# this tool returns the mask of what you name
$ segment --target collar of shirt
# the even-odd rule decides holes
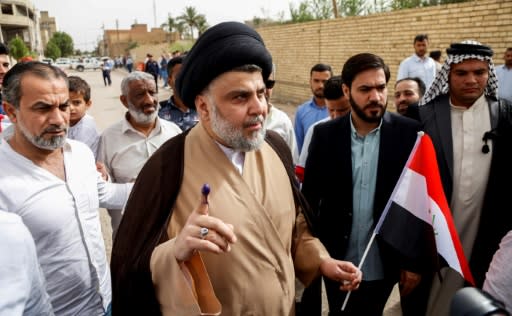
[[[239,151],[237,151],[231,148],[227,147],[223,145],[218,142],[216,142],[220,148],[235,167],[239,172],[242,175],[245,158],[245,152]]]
[[[467,111],[471,111],[475,112],[481,109],[486,106],[487,106],[487,102],[485,96],[485,94],[483,94],[468,108],[467,108],[463,106],[457,106],[452,103],[451,99],[451,97],[449,102],[452,109],[458,111],[462,112]]]
[[[428,61],[428,59],[431,58],[425,55],[424,57],[421,57],[416,54],[413,55],[415,61],[418,62],[423,62],[421,63]]]
[[[142,133],[136,130],[128,120],[129,112],[125,112],[125,118],[122,122],[122,133],[125,134],[129,131],[130,131],[137,134],[143,135]],[[148,137],[152,137],[151,136],[161,132],[161,126],[159,117],[157,115],[156,120],[156,124],[154,128]]]
[[[359,138],[364,138],[364,136],[360,136],[357,132],[357,131],[353,123],[352,112],[350,112],[350,119],[351,131],[352,137]],[[382,117],[379,124],[375,129],[374,129],[368,133],[368,135],[373,134],[379,134],[377,133],[381,131],[380,130],[382,123]]]

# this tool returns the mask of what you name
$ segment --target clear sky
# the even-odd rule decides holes
[[[64,31],[72,36],[75,44],[75,48],[90,50],[95,49],[97,41],[103,37],[103,26],[107,29],[116,29],[116,19],[120,29],[129,29],[134,22],[148,24],[148,27],[155,27],[153,0],[68,0],[64,1],[50,0],[32,0],[37,10],[42,11],[49,11],[49,15],[55,17],[58,31]],[[284,18],[289,19],[289,3],[299,4],[300,0],[187,0],[183,1],[163,0],[154,0],[156,8],[156,25],[159,26],[166,21],[168,14],[174,17],[181,15],[187,5],[195,7],[198,13],[205,15],[208,23],[212,25],[225,21],[239,21],[250,20],[255,16],[277,18],[280,13],[284,13]]]

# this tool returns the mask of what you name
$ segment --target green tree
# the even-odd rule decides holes
[[[315,20],[314,16],[310,9],[309,5],[307,1],[300,2],[297,8],[291,3],[289,5],[291,20],[291,22],[306,22]]]
[[[209,26],[204,15],[199,15],[198,19],[197,20],[196,27],[198,32],[198,36],[201,36],[209,27]]]
[[[176,18],[172,17],[169,13],[168,17],[167,22],[161,25],[167,32],[171,33],[176,32],[179,34],[179,38],[181,39],[183,34],[185,30],[185,26],[183,22],[184,21],[179,20],[179,18]]]
[[[17,36],[11,40],[8,45],[9,46],[10,54],[13,57],[17,60],[19,60],[23,57],[27,56],[30,54],[29,50],[23,40]]]
[[[54,41],[49,41],[44,52],[46,57],[48,57],[54,59],[54,60],[62,56],[61,54],[61,50],[60,49]]]
[[[191,39],[194,39],[194,29],[198,30],[199,33],[199,31],[198,24],[202,18],[206,23],[206,18],[203,14],[199,14],[195,8],[196,7],[188,6],[185,9],[184,13],[178,17],[177,16],[178,21],[182,22],[189,27],[189,35]]]
[[[357,16],[364,15],[367,10],[366,1],[364,0],[338,0],[339,6],[338,4],[338,9],[339,11],[341,16]]]
[[[74,47],[73,40],[70,35],[64,32],[55,32],[49,42],[53,42],[60,50],[61,54],[62,57],[66,57],[72,55],[74,51]]]

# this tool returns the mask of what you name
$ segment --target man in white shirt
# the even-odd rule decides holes
[[[508,47],[504,55],[504,60],[505,64],[500,66],[496,67],[496,72],[498,80],[498,94],[499,98],[502,98],[512,102],[512,47]]]
[[[93,153],[85,144],[67,139],[70,117],[68,83],[66,74],[58,68],[39,62],[17,63],[6,75],[3,85],[5,110],[14,126],[14,134],[0,145],[0,155],[2,159],[2,175],[0,179],[0,209],[20,215],[33,236],[39,261],[46,280],[46,288],[56,315],[104,315],[109,313],[111,298],[111,282],[99,217],[98,207],[123,208],[132,186],[106,183],[96,169]],[[10,287],[8,283],[1,287]]]
[[[266,87],[265,92],[265,96],[267,100],[268,106],[268,112],[267,117],[265,123],[266,128],[274,131],[278,133],[284,139],[291,151],[294,163],[297,163],[299,154],[294,131],[293,125],[288,115],[283,111],[274,106],[270,101],[271,99],[273,88],[275,84],[275,69],[273,65],[273,69],[271,74],[265,83]]]
[[[10,316],[33,315],[49,316],[54,315],[52,309],[49,298],[45,288],[44,278],[38,262],[34,241],[30,233],[18,215],[2,211],[0,211],[0,255],[0,285],[0,316]]]
[[[416,53],[407,58],[400,63],[397,77],[397,81],[404,78],[411,77],[418,77],[424,82],[427,89],[430,87],[436,75],[436,64],[434,60],[427,55],[428,47],[428,34],[420,34],[415,37],[413,44]]]
[[[121,84],[122,95],[120,97],[121,102],[128,110],[122,119],[105,130],[101,135],[98,150],[98,161],[104,164],[110,176],[110,180],[115,183],[125,183],[134,182],[139,172],[149,157],[166,141],[182,131],[175,123],[158,118],[159,105],[154,78],[149,73],[134,71],[124,78]],[[109,209],[114,238],[122,217],[122,209]]]

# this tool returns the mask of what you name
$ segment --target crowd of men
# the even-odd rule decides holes
[[[430,136],[434,145],[439,175],[476,287],[484,289],[503,302],[502,311],[512,310],[511,247],[512,214],[507,208],[508,187],[503,185],[512,175],[512,48],[505,50],[505,65],[495,68],[492,48],[473,40],[451,44],[441,68],[428,55],[428,36],[422,33],[413,39],[414,54],[400,63],[393,96],[396,114],[387,110],[391,69],[380,56],[370,53],[357,53],[346,60],[338,76],[328,64],[318,63],[310,69],[310,85],[313,97],[297,108],[294,125],[287,115],[271,103],[272,90],[278,82],[272,57],[259,34],[244,24],[226,21],[208,29],[185,56],[176,56],[159,66],[149,53],[146,72],[130,71],[121,82],[119,103],[127,109],[119,121],[98,134],[94,118],[86,113],[92,105],[90,84],[51,65],[30,61],[10,65],[7,47],[0,45],[1,115],[11,123],[0,139],[1,172],[0,187],[0,315],[322,315],[320,284],[324,281],[330,315],[381,315],[394,285],[399,284],[403,315],[449,315],[452,297],[466,285],[461,275],[449,268],[438,270],[403,254],[378,237],[372,247],[364,251],[414,147],[420,130]],[[99,206],[109,209],[114,243],[109,267],[98,212]],[[158,102],[158,76],[174,91],[170,99]],[[296,300],[296,281],[307,287],[298,304]],[[427,240],[433,236],[418,234],[417,238]]]

